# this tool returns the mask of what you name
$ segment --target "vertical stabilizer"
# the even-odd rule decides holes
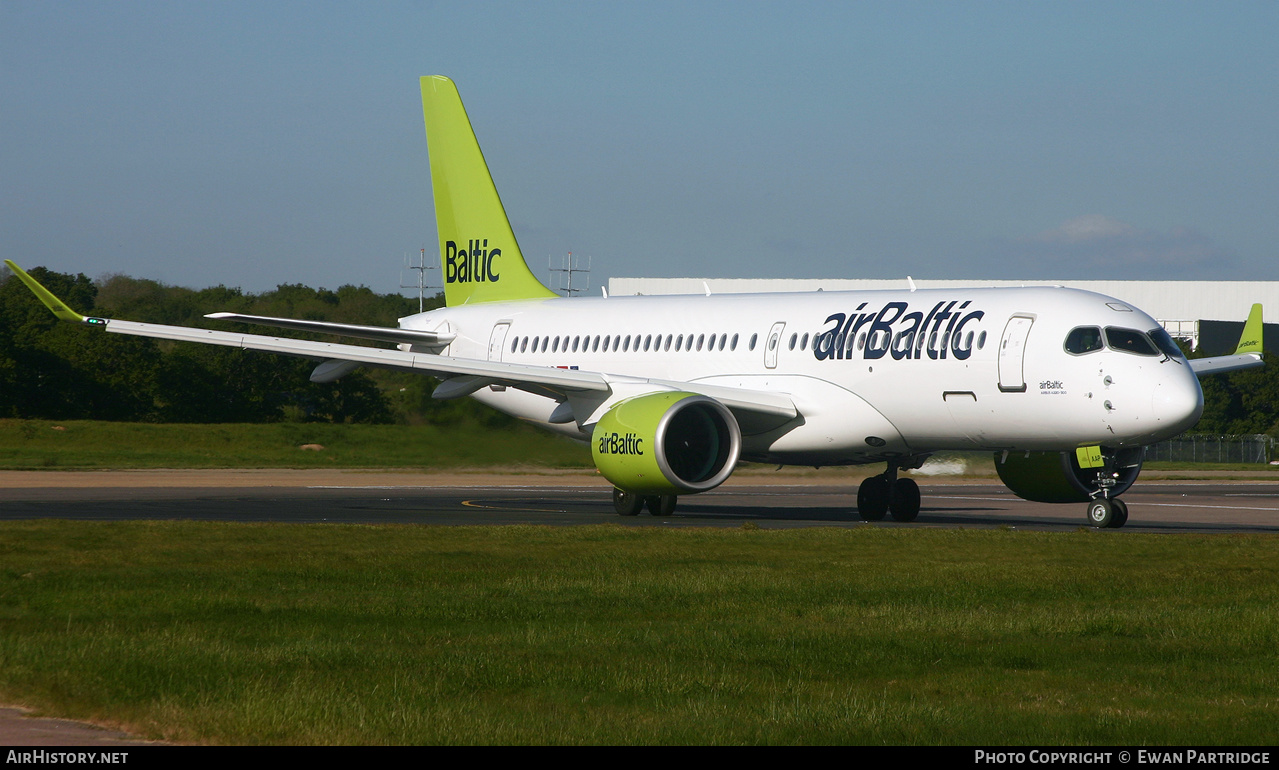
[[[1235,351],[1235,355],[1250,353],[1263,354],[1263,336],[1262,305],[1258,303],[1253,305],[1246,321],[1242,335]]]
[[[440,248],[442,275],[447,305],[551,297],[557,296],[540,282],[529,269],[521,253],[459,95],[453,81],[441,76],[421,77],[422,96]]]

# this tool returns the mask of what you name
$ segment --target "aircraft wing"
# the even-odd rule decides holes
[[[1195,374],[1200,377],[1207,375],[1259,367],[1264,365],[1263,352],[1263,335],[1262,304],[1254,304],[1245,323],[1243,332],[1234,354],[1222,356],[1194,359],[1188,361]]]
[[[219,320],[227,320],[317,333],[321,333],[398,343],[406,343],[437,347],[445,347],[455,338],[455,334],[404,329],[335,323],[307,320],[267,317],[226,312],[217,312],[204,317]]]
[[[1234,355],[1195,359],[1188,360],[1191,368],[1197,376],[1202,377],[1208,375],[1259,367],[1265,364],[1261,355],[1257,353],[1250,354]]]
[[[612,382],[649,383],[657,390],[678,389],[717,399],[732,411],[791,420],[799,414],[790,398],[782,394],[706,384],[656,380],[553,367],[453,357],[443,355],[248,334],[84,316],[69,307],[13,262],[5,259],[5,264],[58,318],[122,334],[233,347],[323,360],[311,376],[316,382],[332,379],[362,364],[434,375],[444,380],[432,395],[440,399],[467,395],[489,385],[503,385],[553,397],[565,397],[572,392],[612,393]],[[344,334],[340,329],[349,325],[228,314],[212,314],[214,318],[249,321],[309,331]],[[403,330],[411,335],[432,335],[432,342],[417,336],[397,337],[394,330],[371,327],[354,327],[362,336],[391,341],[410,341],[439,346],[452,336]]]

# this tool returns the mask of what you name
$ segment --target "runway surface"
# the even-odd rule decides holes
[[[329,474],[293,475],[280,485],[267,478],[227,476],[216,486],[200,478],[183,487],[181,477],[150,485],[142,472],[125,486],[101,473],[79,484],[59,484],[61,474],[49,473],[44,486],[7,486],[0,475],[0,520],[44,519],[115,520],[187,520],[261,522],[462,525],[532,524],[558,526],[590,524],[678,527],[696,526],[735,527],[750,521],[764,529],[821,526],[946,527],[1010,527],[1065,531],[1085,526],[1084,504],[1050,505],[1021,501],[997,483],[922,481],[923,506],[916,522],[861,522],[855,511],[856,484],[797,481],[793,483],[734,483],[702,495],[682,497],[675,515],[622,517],[612,511],[610,489],[597,478],[567,476],[563,479],[482,476],[459,484],[458,476]],[[1131,517],[1121,532],[1279,532],[1279,482],[1153,481],[1136,485],[1124,495]]]

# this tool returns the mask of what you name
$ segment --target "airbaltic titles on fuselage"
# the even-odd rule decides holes
[[[488,249],[488,239],[473,239],[467,241],[467,249],[458,249],[456,242],[450,240],[445,242],[444,254],[445,274],[445,283],[462,283],[497,282],[501,275],[495,270],[495,261],[502,253],[500,248]]]
[[[960,360],[969,358],[973,349],[973,333],[966,326],[982,319],[986,313],[980,310],[963,313],[972,301],[942,300],[925,313],[919,310],[910,311],[908,302],[889,302],[880,309],[863,312],[869,303],[862,302],[852,313],[833,313],[823,322],[831,325],[815,337],[812,351],[817,360],[849,359],[855,357],[874,360],[889,355],[894,359],[945,359],[949,355]]]
[[[799,346],[820,361],[850,359],[877,360],[889,355],[894,359],[969,359],[974,349],[984,348],[987,332],[980,327],[986,311],[968,309],[971,301],[941,300],[926,310],[913,310],[907,301],[894,301],[868,311],[864,301],[851,313],[833,312],[823,322],[827,327],[813,335],[811,349],[808,344],[809,334],[804,334]],[[561,355],[572,353],[585,353],[646,353],[651,352],[675,354],[702,350],[704,335],[683,334],[663,333],[652,334],[560,335],[534,335],[516,334],[512,341],[511,353],[524,353],[531,339],[533,353],[551,352]],[[729,334],[712,333],[706,351],[725,351]],[[733,334],[728,351],[736,351],[739,334]],[[748,350],[754,351],[758,334],[750,336]],[[789,348],[794,351],[799,334],[792,333]],[[782,347],[781,338],[766,343]]]

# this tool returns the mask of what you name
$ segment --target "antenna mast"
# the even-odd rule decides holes
[[[418,272],[417,284],[405,284],[403,281],[403,271],[401,271],[401,278],[400,289],[417,288],[419,297],[419,313],[424,312],[424,296],[426,288],[435,288],[429,286],[426,280],[426,271],[438,269],[438,265],[427,265],[425,257],[425,248],[420,249],[420,263],[417,265],[410,264],[406,255],[404,269],[416,271]]]
[[[559,282],[559,291],[570,297],[585,291],[589,288],[589,276],[591,269],[592,257],[587,257],[587,264],[585,268],[580,267],[580,257],[576,262],[570,250],[562,262],[563,266],[558,268],[553,266],[552,258],[548,256],[548,272],[563,274]],[[579,273],[587,276],[586,285],[579,287],[574,287],[574,275]]]

